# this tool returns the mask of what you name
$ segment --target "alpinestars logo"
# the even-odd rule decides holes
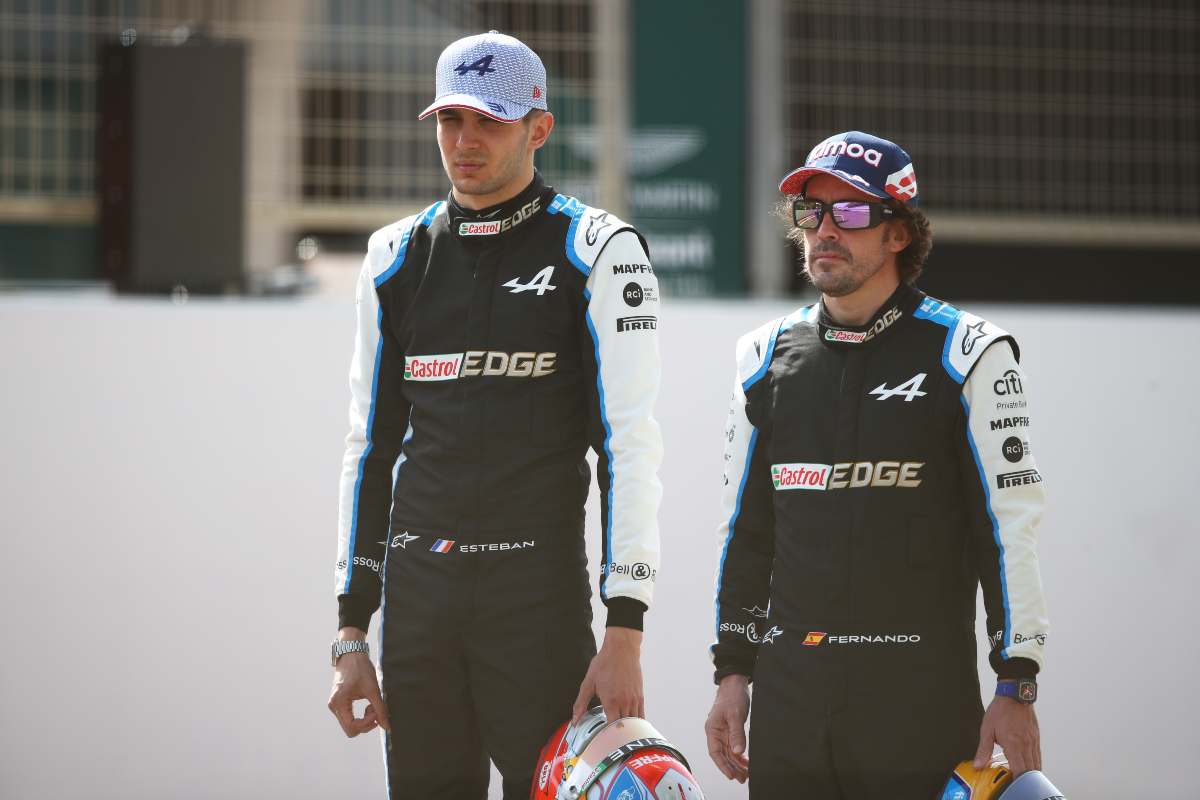
[[[970,355],[978,341],[987,335],[985,331],[985,321],[981,319],[976,324],[967,326],[961,346],[961,351],[964,356]]]
[[[528,291],[536,291],[538,296],[542,296],[548,291],[556,290],[557,286],[549,284],[555,270],[554,266],[547,266],[536,274],[527,284],[521,284],[519,278],[514,278],[502,285],[510,289],[511,294],[517,294]]]
[[[772,644],[778,636],[782,635],[783,631],[777,626],[772,626],[769,630],[764,633],[762,637],[762,644]]]
[[[407,545],[407,544],[421,537],[417,535],[411,535],[406,531],[401,534],[397,535],[392,538],[390,546],[394,548],[398,546],[405,550]]]
[[[920,373],[894,388],[888,388],[885,381],[869,393],[881,401],[896,396],[904,397],[905,402],[912,402],[915,398],[928,394],[919,390],[927,374]]]
[[[606,228],[613,224],[608,220],[609,215],[606,211],[589,219],[588,226],[585,233],[585,240],[588,246],[594,246],[598,240],[600,233]]]

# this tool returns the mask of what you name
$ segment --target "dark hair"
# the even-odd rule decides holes
[[[898,255],[898,265],[901,280],[908,284],[914,283],[923,271],[924,265],[933,246],[932,228],[928,218],[921,209],[909,206],[893,200],[888,200],[884,203],[895,212],[895,220],[904,224],[910,234],[911,242]],[[785,196],[776,204],[774,212],[788,227],[787,238],[798,246],[803,246],[803,229],[793,226],[792,207],[794,200],[804,195],[794,194]]]
[[[887,205],[896,212],[896,219],[905,225],[912,241],[898,254],[898,264],[901,280],[908,284],[913,284],[921,274],[933,245],[932,229],[928,218],[921,209],[893,201],[887,201]]]

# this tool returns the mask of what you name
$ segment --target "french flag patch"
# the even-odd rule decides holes
[[[432,552],[445,553],[449,552],[453,547],[456,540],[437,539],[430,549]]]

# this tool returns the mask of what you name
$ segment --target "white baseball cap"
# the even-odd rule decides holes
[[[539,57],[520,40],[494,31],[462,38],[449,45],[438,58],[436,74],[436,100],[417,117],[423,119],[439,110],[447,108],[466,108],[503,122],[515,122],[523,118],[532,108],[547,110],[546,71]]]

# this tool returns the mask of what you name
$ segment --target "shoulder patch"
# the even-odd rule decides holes
[[[778,336],[800,322],[809,322],[815,320],[817,313],[817,305],[799,308],[790,314],[783,317],[773,319],[741,337],[737,344],[738,377],[742,384],[743,391],[747,390],[765,374],[772,360]]]
[[[947,373],[958,383],[963,383],[984,352],[994,343],[1002,339],[1010,342],[1019,359],[1019,351],[1015,340],[1008,332],[976,315],[963,311],[937,299],[927,297],[914,314],[915,318],[927,320],[947,328],[942,353],[942,364]]]
[[[592,267],[604,247],[614,234],[626,230],[635,230],[632,226],[607,211],[582,204],[578,199],[558,193],[548,207],[548,212],[566,215],[572,220],[566,236],[565,249],[572,264],[585,276],[590,275]]]
[[[445,206],[444,200],[433,204],[420,213],[405,218],[380,229],[371,235],[368,245],[368,257],[372,277],[377,288],[396,274],[403,264],[411,237],[416,228],[429,225],[433,219]]]

